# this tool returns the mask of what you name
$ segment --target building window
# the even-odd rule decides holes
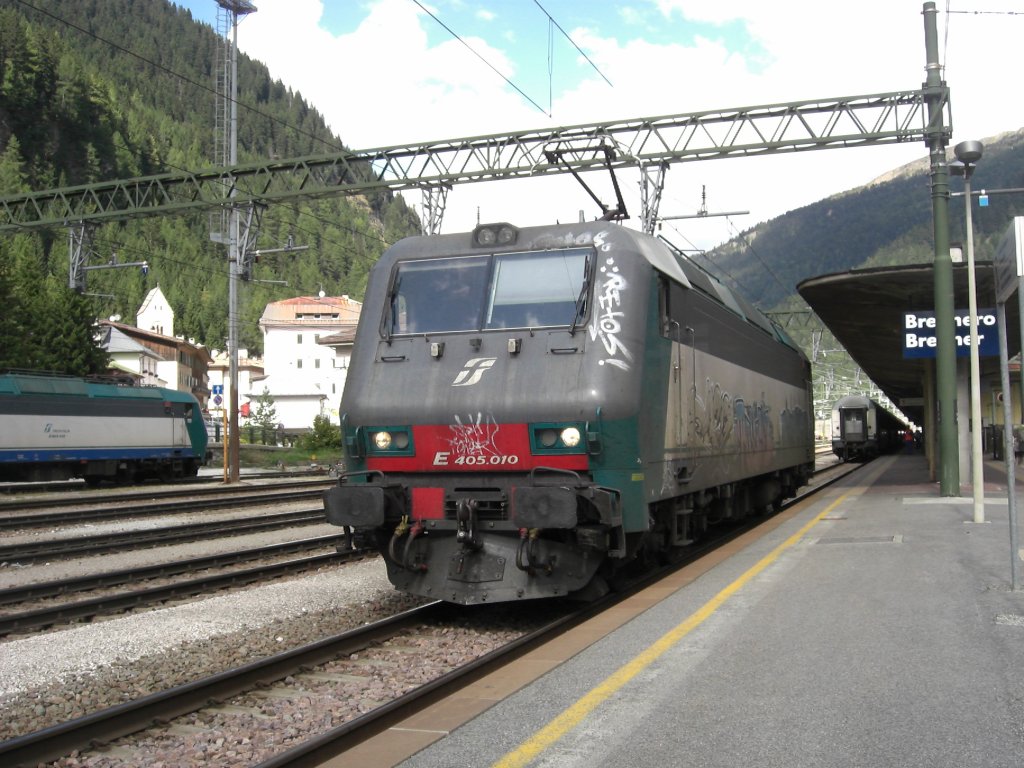
[[[303,362],[301,358],[297,360],[297,368],[300,369],[302,368],[302,364]]]
[[[298,334],[297,335],[297,342],[298,344],[302,344],[302,334],[300,333]]]
[[[315,360],[315,368],[318,369],[320,368],[320,360],[319,358]]]

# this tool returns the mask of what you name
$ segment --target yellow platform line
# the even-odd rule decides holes
[[[704,622],[733,595],[777,560],[782,553],[794,545],[815,525],[837,507],[853,493],[864,488],[853,488],[844,493],[798,530],[699,609],[591,690],[529,739],[495,763],[492,768],[523,768],[576,727],[594,710]]]

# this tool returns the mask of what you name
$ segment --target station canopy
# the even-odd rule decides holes
[[[933,268],[931,263],[847,271],[807,279],[796,286],[799,293],[862,370],[908,418],[920,425],[924,424],[923,407],[925,366],[934,364],[934,358],[904,358],[904,315],[908,312],[935,312]],[[979,314],[996,308],[994,275],[991,262],[976,262],[977,304]],[[967,264],[953,263],[954,312],[967,312],[969,305]],[[988,403],[988,392],[1000,390],[999,357],[981,357],[982,395],[983,409]],[[1020,350],[1020,334],[1018,301],[1016,295],[1006,303],[1008,350],[1011,358]],[[966,408],[966,402],[957,407]]]

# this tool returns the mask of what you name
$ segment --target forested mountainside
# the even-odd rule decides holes
[[[806,278],[861,268],[930,262],[934,260],[933,218],[928,161],[924,159],[903,167],[865,186],[841,193],[755,226],[709,254],[712,271],[733,284],[756,305],[765,310],[792,310],[803,306],[794,288]],[[972,189],[1024,189],[1024,128],[983,140],[985,152],[972,177]],[[991,196],[989,207],[973,206],[976,259],[990,260],[1012,217],[1024,214],[1024,193]],[[964,202],[962,196],[950,199],[950,240],[957,243],[964,239]],[[962,178],[951,176],[950,191],[963,191]],[[947,154],[954,160],[952,145]]]
[[[0,196],[161,173],[206,169],[214,165],[215,58],[219,39],[211,26],[194,21],[189,12],[162,0],[0,0]],[[158,283],[177,314],[175,332],[217,349],[226,346],[228,292],[226,247],[210,241],[210,214],[188,214],[101,225],[94,231],[90,264],[148,261],[148,273],[132,268],[89,271],[87,292],[101,296],[80,297],[68,290],[68,231],[59,228],[0,238],[0,366],[64,369],[60,361],[89,335],[87,331],[54,348],[51,330],[57,318],[120,315],[132,319],[145,294]],[[380,191],[371,195],[275,205],[264,214],[257,248],[274,249],[291,242],[309,249],[266,257],[255,268],[255,279],[287,281],[287,286],[248,282],[241,292],[240,344],[259,354],[262,342],[256,322],[267,302],[300,294],[363,295],[368,269],[388,244],[420,230],[418,218],[399,196]],[[320,114],[299,95],[271,78],[265,66],[241,55],[238,67],[238,162],[323,154],[344,150],[343,138],[332,135]]]

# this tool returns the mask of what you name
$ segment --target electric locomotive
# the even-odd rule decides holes
[[[208,438],[197,400],[190,394],[162,388],[127,386],[114,382],[55,375],[11,373],[0,375],[0,481],[33,481],[83,478],[90,486],[105,481],[124,483],[153,478],[166,479],[194,477],[208,458]]]
[[[463,604],[571,595],[588,598],[604,592],[622,567],[649,557],[667,557],[694,542],[711,524],[769,511],[803,484],[814,469],[810,363],[792,341],[753,307],[656,238],[600,221],[519,229],[506,223],[478,226],[472,233],[408,238],[388,249],[371,271],[340,410],[347,470],[323,497],[328,521],[348,528],[354,541],[380,549],[392,583],[405,592]]]

